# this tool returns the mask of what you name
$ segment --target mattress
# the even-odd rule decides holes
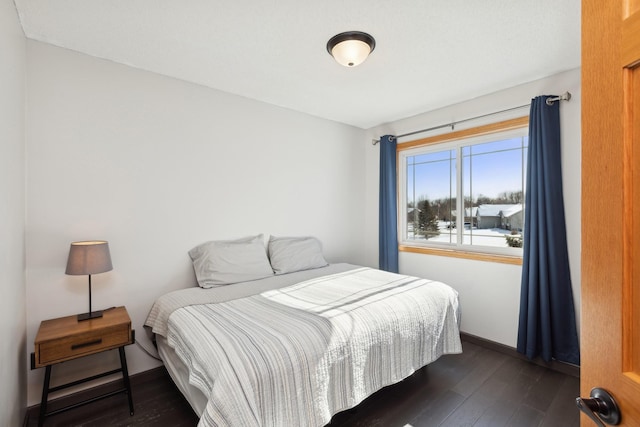
[[[168,343],[165,337],[158,335],[156,341],[158,352],[170,376],[177,387],[189,403],[196,414],[201,417],[207,403],[207,398],[200,389],[189,383],[189,375],[188,368]]]
[[[333,414],[354,406],[380,388],[399,381],[444,354],[461,352],[458,325],[460,316],[456,291],[442,283],[345,264],[336,264],[323,268],[207,290],[197,288],[180,291],[161,297],[154,305],[145,324],[158,335],[159,351],[174,381],[201,419],[198,426],[205,427],[228,425],[285,426],[321,426],[329,422]]]

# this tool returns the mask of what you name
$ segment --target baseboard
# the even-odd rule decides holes
[[[503,344],[492,341],[467,333],[461,332],[461,339],[488,349],[508,355],[519,359],[528,361],[537,365],[565,374],[580,378],[580,366],[553,360],[550,362],[546,362],[542,359],[538,358],[532,360],[520,353],[514,348]]]
[[[117,389],[122,388],[122,379],[121,377],[113,381],[103,384],[95,386],[85,390],[67,395],[54,399],[49,400],[47,404],[47,410],[69,406],[81,401],[86,400],[88,397],[102,395]],[[149,381],[153,381],[168,375],[164,366],[160,366],[137,374],[130,375],[131,388],[135,388],[135,386]],[[23,426],[26,427],[28,425],[31,418],[37,419],[39,417],[40,403],[27,408]]]

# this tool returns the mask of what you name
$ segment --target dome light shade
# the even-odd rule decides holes
[[[356,31],[351,31],[338,34],[330,39],[327,44],[327,50],[339,64],[349,67],[353,67],[358,65],[365,61],[370,53],[375,49],[375,41],[373,37],[367,33]]]

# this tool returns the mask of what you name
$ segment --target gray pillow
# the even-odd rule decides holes
[[[314,237],[277,237],[271,236],[268,245],[269,258],[275,274],[281,274],[323,267],[328,265],[322,254],[322,246],[320,241]]]
[[[218,241],[210,241],[197,246],[189,251],[190,256],[199,286],[203,288],[209,288],[273,276],[273,272],[266,254],[262,235],[257,235],[236,240]]]

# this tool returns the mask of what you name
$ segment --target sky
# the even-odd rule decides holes
[[[523,191],[524,179],[523,172],[526,168],[526,149],[521,148],[527,146],[528,138],[525,136],[463,147],[460,151],[462,158],[463,179],[465,196],[471,194],[474,200],[480,195],[495,197],[504,192]],[[453,149],[407,157],[407,181],[408,201],[426,198],[431,200],[456,196],[456,169],[458,149]]]

